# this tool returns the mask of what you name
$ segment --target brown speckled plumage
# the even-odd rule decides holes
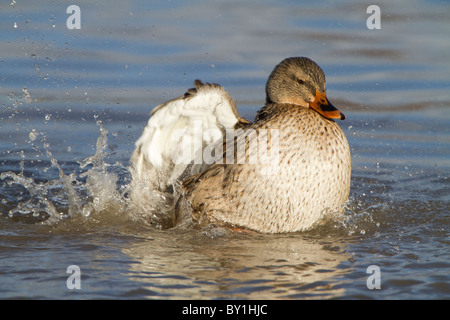
[[[184,184],[186,192],[182,198],[179,207],[184,210],[192,208],[193,219],[202,225],[224,222],[230,225],[271,233],[307,230],[327,214],[341,212],[341,206],[347,199],[349,194],[351,165],[348,143],[341,129],[334,121],[326,119],[311,109],[287,104],[271,104],[266,106],[265,118],[255,122],[251,127],[255,129],[279,129],[279,163],[275,163],[273,168],[268,164],[215,164],[205,172],[192,178]],[[249,152],[257,152],[255,143],[249,146]],[[273,174],[260,171],[268,168],[274,170]]]

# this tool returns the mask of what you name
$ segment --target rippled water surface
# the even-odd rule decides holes
[[[257,1],[213,3],[202,1],[148,2],[75,1],[81,10],[81,30],[69,30],[66,26],[68,2],[46,3],[19,0],[0,4],[0,231],[0,298],[81,299],[107,298],[116,299],[318,299],[450,299],[449,221],[450,215],[450,70],[450,6],[444,1],[381,1],[381,30],[369,30],[366,25],[368,3],[351,1],[302,3],[291,1]],[[340,123],[352,149],[352,186],[344,217],[303,233],[271,235],[253,234],[220,235],[211,230],[164,230],[136,219],[128,210],[129,157],[153,107],[184,92],[196,78],[224,85],[237,102],[242,116],[252,119],[265,100],[264,84],[272,68],[287,56],[308,56],[322,66],[327,77],[328,97],[348,118]],[[381,289],[369,289],[367,268],[372,265],[379,266]],[[81,289],[68,289],[69,265],[80,267]]]

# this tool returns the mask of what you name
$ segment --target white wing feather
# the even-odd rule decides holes
[[[144,169],[148,168],[148,164],[157,169],[173,168],[169,162],[173,161],[178,162],[173,164],[182,164],[186,165],[197,159],[196,155],[201,155],[204,147],[222,138],[226,129],[232,129],[239,120],[239,116],[235,110],[234,102],[223,88],[217,85],[203,84],[197,87],[197,91],[193,94],[178,98],[156,107],[136,144],[136,154],[132,159],[135,170],[139,177]]]

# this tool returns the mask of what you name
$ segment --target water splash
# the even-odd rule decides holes
[[[100,129],[100,135],[97,140],[96,147],[96,153],[92,156],[87,158],[79,164],[82,169],[92,164],[92,168],[80,175],[82,178],[86,178],[86,188],[93,199],[83,206],[81,210],[82,214],[87,217],[93,212],[100,212],[108,210],[122,212],[126,210],[127,204],[126,192],[128,191],[127,185],[123,185],[120,189],[116,189],[119,178],[118,174],[107,169],[111,167],[115,169],[126,169],[119,163],[110,166],[104,159],[107,155],[106,151],[108,144],[107,136],[109,132],[102,125],[101,121],[99,120],[96,122]]]
[[[26,178],[22,172],[18,174],[11,172],[5,172],[0,175],[0,180],[7,180],[7,184],[10,186],[17,185],[23,187],[28,191],[29,195],[28,199],[22,202],[19,202],[13,209],[9,210],[8,216],[12,218],[17,216],[28,217],[28,221],[45,220],[49,216],[47,220],[48,222],[52,222],[60,220],[67,216],[63,213],[58,211],[51,201],[48,198],[48,192],[52,187],[54,183],[37,183],[31,178]],[[5,204],[6,200],[2,202]]]
[[[98,216],[106,212],[106,216],[114,216],[125,215],[127,204],[126,194],[128,190],[126,181],[127,168],[118,162],[112,165],[106,162],[108,143],[108,131],[103,126],[101,120],[96,120],[100,130],[100,135],[97,140],[95,154],[79,162],[79,172],[65,173],[63,168],[53,154],[45,133],[32,129],[29,134],[29,138],[32,143],[42,142],[43,153],[50,159],[50,167],[57,170],[58,178],[38,182],[38,177],[28,177],[25,173],[25,160],[20,161],[20,172],[4,172],[0,174],[0,179],[11,194],[18,195],[3,199],[1,204],[8,209],[8,217],[28,223],[39,223],[52,225],[68,218],[84,217],[88,221],[98,221]],[[41,171],[46,172],[50,168],[46,168]],[[21,158],[25,158],[23,151]]]

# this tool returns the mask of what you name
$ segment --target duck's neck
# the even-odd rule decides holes
[[[281,103],[267,102],[264,107],[261,108],[258,112],[256,116],[255,121],[266,120],[274,116],[278,116],[281,114],[286,113],[290,113],[293,109],[298,108],[305,108],[300,106],[291,104],[283,103]]]

